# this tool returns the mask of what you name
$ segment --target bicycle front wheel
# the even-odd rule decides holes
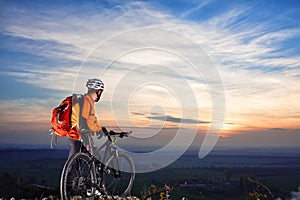
[[[123,197],[124,197],[130,194],[133,184],[135,177],[135,169],[134,164],[130,156],[124,153],[118,153],[120,154],[116,157],[112,157],[106,162],[103,175],[102,184],[107,195],[113,195],[111,196],[117,195]]]
[[[66,163],[63,169],[61,177],[60,190],[62,200],[78,199],[85,198],[93,199],[95,191],[95,180],[96,178],[94,165],[89,155],[85,153],[80,152],[73,155]]]

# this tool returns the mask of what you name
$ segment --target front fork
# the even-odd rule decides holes
[[[118,150],[114,147],[113,146],[114,151],[113,152],[113,157],[114,159],[112,161],[112,168],[113,174],[112,172],[113,177],[117,179],[120,178],[121,178],[121,174],[120,165],[118,157],[119,157]]]
[[[112,161],[108,167],[109,167],[105,173],[111,174],[116,179],[121,177],[121,174],[119,161],[118,156],[119,158],[118,149],[117,151],[116,147],[111,147],[110,154],[109,152],[110,156],[108,157],[107,157],[108,155],[105,156],[105,158],[110,158],[104,160],[109,160],[112,156]],[[104,168],[105,168],[104,164],[101,163],[100,174],[102,175],[101,178],[103,178]]]

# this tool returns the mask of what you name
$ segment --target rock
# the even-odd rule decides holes
[[[104,200],[141,200],[138,197],[132,196],[125,197],[113,196],[102,195],[98,197],[95,199]],[[48,197],[41,199],[43,200],[60,200],[60,197],[50,196]],[[73,200],[83,200],[84,198],[80,196],[76,196],[78,197],[73,197]]]

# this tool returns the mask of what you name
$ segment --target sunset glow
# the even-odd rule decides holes
[[[65,97],[74,93],[86,93],[85,80],[93,76],[101,78],[105,84],[105,90],[100,103],[96,104],[97,115],[102,125],[114,129],[135,130],[135,137],[154,137],[160,130],[166,134],[176,134],[177,129],[200,132],[201,138],[211,126],[215,112],[224,109],[225,115],[219,141],[221,145],[250,145],[254,141],[259,141],[259,145],[280,145],[284,138],[283,146],[300,146],[300,52],[299,45],[300,33],[299,14],[300,9],[298,1],[281,2],[271,2],[225,1],[195,1],[189,2],[177,0],[172,5],[166,1],[112,1],[70,2],[66,5],[62,2],[55,2],[54,6],[51,1],[34,2],[28,1],[1,1],[0,55],[1,61],[0,75],[1,79],[0,133],[3,137],[1,143],[23,143],[26,137],[26,143],[47,144],[51,112]],[[211,65],[217,71],[222,82],[218,83],[216,76],[207,77],[207,71],[200,70]],[[221,90],[225,94],[224,108],[214,104],[214,96],[222,95]],[[193,62],[197,59],[201,61],[201,66],[194,66]],[[185,52],[188,57],[177,52]],[[268,135],[269,139],[260,140]]]

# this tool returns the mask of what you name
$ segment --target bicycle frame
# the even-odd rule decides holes
[[[92,137],[89,136],[85,137],[88,140],[85,142],[89,147],[87,148],[90,153],[91,153],[92,159],[96,159],[102,163],[100,171],[101,170],[103,170],[103,168],[108,160],[112,157],[116,158],[118,157],[118,150],[115,144],[117,142],[118,138],[115,136],[108,135],[107,141],[99,147],[98,148],[94,146],[94,142]],[[118,160],[117,158],[115,163],[114,162],[112,166],[109,166],[112,168],[113,174],[116,177],[114,178],[121,177],[121,172],[120,170],[116,170],[120,168]],[[104,148],[104,152],[102,160],[101,157],[100,151],[103,150]]]
[[[94,146],[94,142],[92,138],[91,137],[87,137],[88,141],[87,144],[89,147],[87,148],[88,150],[92,155],[94,157],[104,164],[105,164],[106,161],[112,156],[118,157],[118,151],[116,146],[115,145],[117,138],[112,139],[108,138],[108,140],[103,144],[99,147],[98,148]],[[101,158],[100,155],[101,157],[100,151],[102,150],[105,149],[102,160]],[[108,137],[110,137],[109,135]]]

